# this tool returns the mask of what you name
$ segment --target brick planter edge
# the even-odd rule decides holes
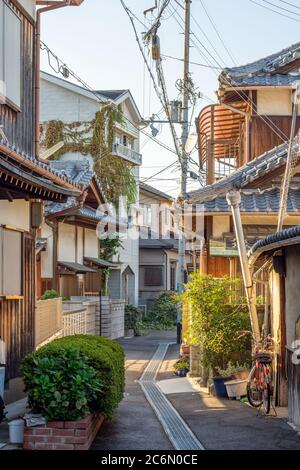
[[[91,446],[96,436],[104,421],[104,416],[97,414],[90,414],[85,419],[78,421],[66,421],[48,422],[45,426],[25,427],[24,432],[24,441],[23,448],[26,450],[88,450]]]

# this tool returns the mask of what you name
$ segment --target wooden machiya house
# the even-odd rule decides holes
[[[83,158],[79,160],[55,161],[51,162],[51,167],[66,175],[74,181],[81,181],[83,188],[83,194],[80,198],[69,197],[65,204],[58,204],[54,202],[47,203],[45,209],[45,219],[40,234],[40,242],[44,247],[40,254],[38,273],[38,290],[39,296],[49,289],[53,289],[59,292],[61,296],[68,298],[75,296],[98,296],[102,288],[102,270],[108,268],[119,271],[120,267],[117,263],[111,263],[100,258],[100,243],[96,228],[101,225],[102,230],[107,229],[107,225],[114,222],[113,218],[105,214],[100,208],[107,202],[99,181],[93,170],[89,158]]]
[[[203,109],[198,118],[199,162],[206,174],[206,186],[189,194],[189,202],[194,205],[197,216],[204,219],[204,247],[199,257],[200,271],[219,277],[226,275],[239,276],[240,270],[231,213],[225,196],[230,189],[241,189],[241,216],[248,249],[255,241],[276,231],[280,197],[280,187],[285,168],[291,128],[295,82],[299,81],[300,42],[275,54],[246,65],[224,70],[220,73],[218,94],[219,104],[209,106]],[[284,222],[285,226],[292,226],[300,223],[300,203],[299,168],[296,164],[289,194],[287,211],[288,215]],[[295,161],[298,162],[299,142],[295,136],[293,147]],[[296,134],[300,126],[300,117],[298,114],[296,124]]]
[[[65,203],[69,197],[78,197],[81,193],[81,183],[77,184],[36,158],[35,149],[35,131],[36,125],[35,102],[35,34],[36,30],[35,11],[35,0],[19,1],[0,0],[0,336],[6,347],[6,376],[8,380],[18,377],[20,360],[34,348],[34,317],[36,297],[36,274],[35,263],[36,233],[42,221],[43,201],[52,201],[56,203]]]

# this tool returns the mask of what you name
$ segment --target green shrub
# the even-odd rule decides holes
[[[191,305],[191,312],[190,317],[186,319],[191,344],[201,348],[204,365],[212,368],[215,372],[220,368],[224,369],[230,360],[246,362],[250,356],[251,346],[250,337],[245,336],[238,339],[238,332],[251,329],[249,313],[247,307],[238,296],[238,288],[240,281],[236,279],[230,279],[229,277],[219,278],[215,278],[210,275],[202,275],[194,272],[191,276],[191,281],[186,284],[186,290],[183,295],[183,299]]]
[[[123,397],[124,385],[125,381],[124,374],[124,352],[120,345],[116,342],[102,337],[86,335],[76,335],[57,339],[44,346],[34,353],[26,357],[23,362],[23,373],[26,373],[27,368],[32,371],[33,362],[36,357],[46,357],[50,356],[55,357],[62,355],[67,347],[72,347],[76,348],[89,358],[90,364],[96,371],[96,375],[102,386],[102,393],[91,404],[92,409],[101,413],[108,418],[111,418],[116,408]]]
[[[139,324],[141,320],[141,313],[139,309],[132,305],[126,305],[125,308],[125,328],[126,330],[133,329],[135,335],[139,335],[140,334],[139,329]]]
[[[46,300],[53,299],[61,297],[60,296],[58,292],[54,290],[46,290],[44,294],[41,296],[41,300]]]
[[[49,355],[44,357],[37,354],[32,355],[31,367],[28,363],[23,367],[24,380],[29,399],[29,403],[35,412],[40,413],[50,421],[71,420],[75,420],[82,419],[91,409],[91,403],[101,395],[101,386],[99,378],[97,377],[95,369],[91,367],[89,359],[77,349],[73,348],[65,348],[62,354],[58,356]]]
[[[176,325],[177,321],[178,305],[178,296],[175,292],[169,291],[165,291],[160,293],[158,297],[154,302],[153,306],[143,321],[143,327],[151,329],[157,329],[161,330],[174,329]]]
[[[174,364],[173,369],[176,371],[182,369],[189,369],[190,366],[189,361],[187,358],[181,358]]]

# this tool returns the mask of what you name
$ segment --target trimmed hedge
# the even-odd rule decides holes
[[[93,410],[101,413],[106,417],[111,419],[116,408],[123,397],[125,382],[124,352],[121,346],[115,341],[102,337],[86,335],[76,335],[58,339],[53,341],[31,354],[25,357],[22,363],[22,370],[27,374],[35,368],[34,361],[36,357],[56,357],[62,354],[66,348],[74,347],[89,358],[90,364],[95,370],[102,386],[102,394],[92,405]],[[30,397],[30,388],[26,390]]]

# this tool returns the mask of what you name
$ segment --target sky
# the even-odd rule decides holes
[[[157,98],[137,44],[131,24],[119,0],[85,0],[80,7],[68,7],[42,15],[42,31],[41,38],[51,50],[86,82],[95,89],[130,89],[142,116],[147,119],[153,114],[161,112],[162,106]],[[293,17],[294,20],[281,16],[257,5],[249,0],[193,0],[191,6],[192,17],[191,24],[191,43],[190,61],[201,65],[191,64],[191,74],[199,97],[192,118],[192,124],[203,107],[216,101],[215,92],[218,86],[217,77],[220,69],[201,66],[230,67],[234,65],[233,58],[237,65],[242,65],[278,51],[299,41],[300,0],[289,0],[295,8],[280,0],[269,0],[275,5],[293,11],[295,15],[278,8],[278,13]],[[176,155],[153,142],[143,135],[141,141],[141,152],[144,156],[140,174],[147,183],[176,197],[179,193],[180,170],[178,164],[169,170],[154,176],[159,171],[176,161]],[[171,0],[161,23],[159,34],[162,54],[179,58],[183,58],[183,0]],[[163,66],[169,98],[177,100],[178,92],[175,83],[182,75],[182,61],[163,57]],[[156,16],[144,17],[143,12],[155,4],[155,0],[125,0],[126,4],[140,21],[134,20],[140,37]],[[174,148],[168,125],[156,125],[159,131],[158,140]],[[49,66],[46,53],[42,51],[41,66],[43,70],[55,74]],[[204,4],[230,54],[226,50],[205,12],[202,5]],[[198,181],[189,180],[189,190],[196,189],[200,186]],[[275,8],[263,0],[255,0],[260,4],[270,8]],[[197,160],[196,148],[191,158]],[[190,170],[197,171],[197,166],[190,166]],[[177,133],[180,138],[180,129],[177,125]],[[152,62],[151,66],[155,75],[155,70]],[[160,113],[160,119],[165,117]]]

